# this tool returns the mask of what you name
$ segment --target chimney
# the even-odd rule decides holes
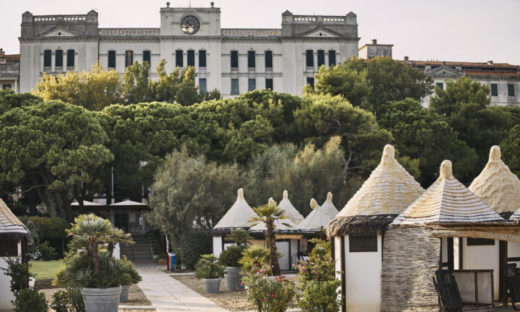
[[[170,2],[167,2],[166,5],[168,9],[170,6]]]
[[[372,39],[372,43],[373,45],[377,45],[377,40],[376,39]]]

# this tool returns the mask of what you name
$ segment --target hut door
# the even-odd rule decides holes
[[[125,231],[126,232],[128,232],[129,217],[127,212],[116,212],[115,215],[114,225],[118,228],[119,228]]]
[[[281,253],[282,255],[283,256],[279,258],[280,269],[283,270],[290,270],[290,242],[288,241],[276,241],[276,243],[277,251]]]

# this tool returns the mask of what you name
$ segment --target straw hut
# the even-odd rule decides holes
[[[490,150],[489,158],[488,162],[482,171],[473,181],[469,187],[469,190],[479,197],[489,206],[503,217],[512,220],[517,219],[517,215],[510,216],[516,211],[520,209],[520,179],[510,171],[509,167],[501,160],[501,152],[499,146],[493,146]],[[466,262],[461,265],[465,269],[477,269],[482,267],[491,263],[495,267],[499,267],[498,263],[500,254],[507,254],[508,262],[516,262],[518,266],[520,263],[520,244],[516,242],[510,242],[491,240],[473,240],[469,246],[466,239],[461,241],[462,252],[469,255],[479,252],[480,257],[465,257]],[[504,278],[499,281],[503,291],[505,291]],[[490,253],[491,248],[495,253]],[[500,276],[503,270],[499,270]],[[502,291],[500,294],[505,295]]]
[[[432,279],[435,271],[441,268],[460,270],[468,257],[474,256],[459,252],[460,238],[519,240],[518,229],[516,229],[456,179],[452,176],[452,168],[450,160],[445,160],[441,165],[439,178],[422,195],[394,220],[387,230],[383,249],[382,304],[386,311],[419,310],[436,311],[438,302]],[[492,289],[497,283],[498,267],[487,267],[488,271],[456,271],[462,274],[455,275],[464,302],[470,303],[477,298],[480,303],[493,303],[493,299],[498,293]]]
[[[333,220],[329,224],[327,228],[327,235],[333,239],[334,255],[338,277],[341,281],[341,293],[346,298],[344,308],[348,311],[380,311],[381,291],[382,250],[383,242],[388,243],[383,238],[387,226],[415,200],[425,191],[420,185],[395,159],[393,146],[387,144],[384,149],[380,164],[374,169],[369,177],[362,186]]]
[[[241,228],[247,230],[250,228],[249,220],[256,216],[256,214],[253,209],[249,206],[244,197],[243,190],[241,187],[237,192],[237,198],[235,202],[232,206],[213,228],[212,232],[213,240],[213,254],[218,257],[223,250],[225,249],[226,245],[224,242],[224,236],[230,233],[232,230]]]
[[[301,234],[297,233],[296,227],[304,218],[292,204],[288,198],[288,192],[284,189],[283,198],[278,205],[288,219],[278,220],[275,224],[275,233],[277,250],[283,255],[279,258],[280,270],[290,270],[297,264],[298,256],[300,252],[300,243],[303,238]],[[260,223],[249,229],[253,237],[262,240],[265,248],[265,224]],[[277,204],[271,197],[269,200],[269,204]]]
[[[3,289],[0,293],[0,311],[13,309],[11,302],[14,298],[13,294],[9,291],[11,278],[5,275],[2,269],[7,268],[6,257],[16,257],[24,262],[29,261],[26,257],[28,244],[31,242],[31,233],[19,219],[15,216],[2,199],[0,199],[0,289]]]

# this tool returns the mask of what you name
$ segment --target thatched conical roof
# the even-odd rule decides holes
[[[285,213],[283,214],[289,218],[285,219],[277,220],[274,223],[276,233],[293,231],[295,229],[295,225],[289,217]],[[249,229],[250,232],[264,232],[266,231],[266,227],[264,223],[258,223]],[[273,198],[269,198],[268,203],[270,205],[276,205],[276,203]]]
[[[487,205],[477,196],[470,191],[452,175],[452,161],[444,160],[441,165],[439,178],[413,203],[402,213],[396,218],[392,224],[410,225],[441,224],[468,224],[488,222],[505,222],[505,220]]]
[[[372,232],[377,229],[382,229],[392,222],[395,217],[402,212],[425,191],[420,185],[399,163],[395,158],[395,151],[393,145],[385,145],[380,164],[374,169],[369,177],[361,187],[334,219],[330,222],[327,230],[329,236],[345,235],[353,231]]]
[[[214,231],[219,230],[239,228],[249,228],[250,226],[249,220],[257,215],[256,214],[253,209],[249,206],[244,197],[243,190],[241,187],[237,192],[237,198],[235,202],[232,206],[213,228]]]
[[[323,204],[320,207],[314,199],[312,199],[310,204],[313,209],[309,214],[301,223],[296,226],[296,229],[301,232],[309,232],[307,233],[317,232],[321,231],[322,228],[325,229],[330,221],[338,214],[338,211],[334,205],[332,201],[332,193],[328,191],[327,197]]]
[[[22,235],[28,237],[29,241],[31,238],[31,233],[26,227],[12,212],[2,199],[0,197],[0,236],[3,234],[7,234]]]
[[[296,225],[303,221],[305,219],[304,218],[300,213],[292,204],[288,198],[288,194],[287,190],[283,190],[283,197],[279,204],[278,203],[279,208],[283,210],[284,211],[284,215],[286,215],[291,222]]]
[[[501,159],[501,152],[499,146],[493,146],[490,151],[488,163],[479,175],[473,181],[469,187],[469,190],[479,197],[494,210],[499,213],[516,212],[520,207],[520,180]]]

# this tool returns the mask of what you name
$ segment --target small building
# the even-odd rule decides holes
[[[20,71],[20,54],[6,54],[3,49],[0,48],[0,90],[11,89],[18,94],[20,85],[19,81]]]
[[[20,261],[26,262],[28,260],[26,256],[28,244],[31,243],[31,233],[19,219],[15,216],[2,199],[0,199],[0,290],[0,311],[13,309],[14,308],[11,302],[14,298],[13,294],[9,291],[11,278],[5,275],[2,269],[7,268],[6,257],[16,257]]]
[[[415,200],[425,191],[420,185],[397,161],[394,156],[394,149],[392,145],[385,145],[381,161],[361,187],[334,219],[329,224],[327,228],[328,237],[333,238],[334,256],[338,278],[341,282],[341,292],[345,299],[343,308],[347,311],[381,311],[381,281],[383,254],[383,245],[388,243],[385,234],[387,226]]]
[[[439,178],[413,203],[393,221],[387,230],[383,250],[382,301],[383,311],[438,311],[438,298],[432,281],[435,271],[439,269],[452,269],[457,280],[462,298],[464,303],[484,303],[491,304],[499,292],[492,286],[498,284],[498,253],[495,246],[484,246],[475,253],[469,252],[461,252],[461,242],[479,242],[483,239],[492,240],[519,240],[518,229],[499,215],[455,178],[452,173],[452,166],[450,160],[445,160],[441,165]],[[478,270],[466,271],[467,259],[474,257],[484,258],[497,257],[496,265],[489,265],[479,268],[487,271]],[[489,259],[482,261],[489,264]]]
[[[277,250],[283,256],[279,257],[280,270],[291,270],[298,262],[298,256],[300,252],[302,236],[295,227],[304,219],[297,209],[293,206],[288,197],[288,192],[284,189],[283,198],[278,205],[288,219],[277,220],[275,224],[275,235]],[[267,248],[265,241],[265,224],[260,223],[248,229],[253,237],[264,241],[263,247]],[[276,204],[274,200],[270,198],[268,203]],[[258,245],[258,240],[256,242]]]
[[[223,250],[225,249],[226,245],[224,241],[225,236],[235,229],[241,229],[248,230],[251,226],[249,222],[256,214],[253,209],[249,206],[244,197],[243,189],[241,187],[237,192],[237,198],[235,202],[232,206],[213,228],[212,232],[213,240],[213,254],[218,257]]]

